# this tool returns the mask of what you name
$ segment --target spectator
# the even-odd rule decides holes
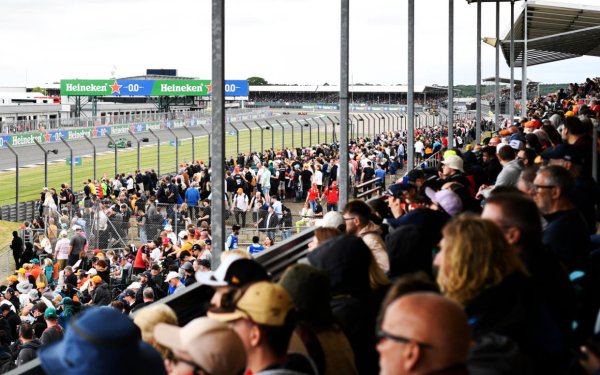
[[[388,272],[390,267],[388,254],[383,240],[381,236],[382,232],[379,226],[371,221],[371,209],[364,201],[358,200],[352,200],[345,205],[343,213],[346,226],[346,233],[360,237],[367,245],[371,251],[377,263],[383,272]]]
[[[248,248],[247,250],[250,255],[254,255],[264,250],[265,248],[259,242],[259,236],[253,236],[252,239],[252,243]]]
[[[377,346],[380,357],[381,374],[423,374],[427,373],[446,374],[468,374],[466,363],[467,355],[470,344],[470,334],[466,315],[459,305],[441,296],[431,293],[411,293],[393,301],[386,307],[378,336],[380,340]]]
[[[172,356],[165,361],[168,374],[193,373],[200,371],[207,374],[238,375],[246,368],[246,355],[243,343],[238,335],[225,324],[205,317],[194,319],[183,327],[178,327],[172,324],[158,323],[153,331],[157,341],[172,351]]]
[[[105,374],[128,375],[133,373],[154,374],[167,374],[159,353],[140,339],[139,331],[135,326],[131,319],[114,309],[106,308],[91,308],[82,313],[71,325],[64,338],[61,342],[43,349],[39,352],[42,368],[47,375],[81,374]]]
[[[64,335],[64,330],[62,326],[58,323],[58,317],[56,309],[52,307],[50,307],[45,310],[44,316],[47,327],[43,332],[40,338],[41,346],[48,346],[51,344],[62,340]]]
[[[36,358],[37,358],[37,351],[41,345],[40,341],[34,338],[34,334],[32,325],[25,322],[20,325],[19,330],[19,339],[21,343],[20,349],[17,356],[16,365],[20,366]]]
[[[179,291],[186,286],[181,282],[181,279],[179,273],[172,271],[166,276],[165,280],[169,285],[170,286],[170,290],[172,290],[171,294],[175,293]]]
[[[290,361],[287,352],[288,347],[295,324],[294,305],[288,293],[279,285],[264,281],[252,284],[242,290],[241,294],[231,299],[229,305],[222,304],[220,308],[209,310],[207,317],[229,323],[232,328],[240,337],[246,352],[248,370],[255,374],[266,374],[270,371],[278,370],[288,374],[305,374],[305,366],[298,366],[299,361]],[[310,369],[308,362],[306,366]]]
[[[154,333],[155,327],[160,323],[176,325],[178,324],[178,320],[174,310],[165,304],[157,304],[139,311],[135,314],[133,320],[136,326],[141,330],[142,340],[150,345],[160,353],[164,361],[169,358],[171,354],[170,349],[160,344],[156,339]]]
[[[10,247],[11,248],[15,264],[16,269],[21,268],[22,264],[20,261],[21,256],[24,247],[22,238],[20,237],[19,236],[17,231],[13,231],[12,233],[13,237]]]
[[[91,278],[90,288],[91,290],[90,294],[92,298],[90,304],[101,306],[105,306],[109,305],[112,300],[111,294],[107,284],[101,277],[97,275]]]
[[[559,256],[570,272],[583,269],[590,251],[590,245],[587,225],[580,211],[575,208],[570,198],[571,193],[576,185],[574,179],[564,167],[553,165],[539,170],[534,180],[534,185],[536,190],[535,201],[547,223],[543,233],[543,242]]]
[[[234,224],[232,227],[232,232],[228,237],[226,241],[226,249],[229,250],[238,250],[239,234],[241,228],[238,224]]]

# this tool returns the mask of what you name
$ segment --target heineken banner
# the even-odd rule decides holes
[[[64,96],[208,96],[212,94],[211,80],[174,80],[61,80],[61,95]],[[249,90],[248,81],[242,80],[228,80],[225,84],[225,95],[229,97],[247,97]]]

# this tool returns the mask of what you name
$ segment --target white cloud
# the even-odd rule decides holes
[[[53,0],[1,0],[0,27],[0,45],[3,57],[0,61],[0,86],[8,86],[57,81],[63,78],[106,78],[117,66],[117,76],[143,75],[146,68],[177,68],[180,75],[193,76],[209,79],[211,75],[211,2],[207,0],[174,0],[167,2],[156,0]],[[340,0],[226,0],[226,78],[243,79],[255,74],[275,83],[291,83],[333,84],[339,81]],[[350,59],[351,81],[386,84],[405,83],[407,79],[407,2],[395,0],[350,0]],[[415,83],[420,84],[445,84],[447,80],[447,0],[417,0],[416,5]],[[455,84],[475,83],[476,33],[476,5],[469,5],[463,0],[455,0]],[[587,75],[597,75],[598,58],[582,58],[568,61],[529,68],[529,77],[546,82],[582,81]],[[495,36],[494,16],[495,4],[483,4],[483,36]],[[483,77],[494,75],[494,49],[483,44]],[[509,4],[504,2],[501,13],[501,32],[509,28]],[[509,76],[509,70],[502,58],[500,75]],[[600,0],[588,0],[587,4],[600,6]],[[520,1],[515,7],[518,15],[521,5]]]

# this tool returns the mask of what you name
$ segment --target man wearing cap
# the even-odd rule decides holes
[[[79,258],[79,254],[83,251],[87,242],[86,238],[80,233],[82,229],[79,225],[75,225],[73,228],[75,232],[70,241],[69,251],[68,264],[71,266],[75,265],[75,264]]]
[[[574,204],[582,213],[587,224],[590,235],[596,234],[596,209],[598,193],[598,188],[595,182],[591,177],[582,175],[583,159],[578,150],[572,145],[564,143],[558,145],[553,149],[544,151],[540,156],[550,165],[558,165],[563,167],[568,170],[575,180],[575,186],[571,198]]]
[[[63,230],[60,233],[60,238],[55,245],[55,249],[54,256],[58,263],[59,271],[62,271],[67,265],[69,257],[70,247],[70,242],[67,237],[68,235],[67,231]]]
[[[58,315],[56,309],[52,307],[46,309],[44,316],[47,326],[40,338],[41,346],[47,346],[62,339],[64,335],[64,330],[62,326],[58,323]]]
[[[327,212],[334,211],[338,211],[339,193],[339,189],[337,185],[337,181],[333,181],[329,187],[325,189],[323,194],[320,199],[326,199],[327,208]]]
[[[173,294],[179,291],[186,286],[181,282],[181,279],[179,273],[174,271],[172,271],[166,276],[165,280],[169,285],[170,286],[169,290],[169,294]]]
[[[160,344],[170,349],[173,354],[171,358],[165,361],[167,371],[170,375],[195,373],[210,374],[233,375],[241,374],[246,367],[246,355],[243,343],[237,334],[225,324],[209,318],[204,317],[195,319],[183,327],[160,323],[154,328],[154,339]]]
[[[457,182],[466,188],[468,188],[472,185],[470,183],[464,174],[464,164],[463,160],[460,156],[454,155],[447,155],[442,163],[442,169],[440,173],[440,177],[443,181],[443,183],[450,182]]]
[[[108,285],[101,277],[96,275],[96,276],[92,277],[91,281],[91,285],[92,291],[90,293],[92,297],[91,304],[99,306],[105,306],[110,304],[112,299],[111,297],[111,293],[109,289]]]
[[[117,375],[136,374],[159,375],[165,374],[164,365],[159,353],[148,344],[141,340],[139,330],[130,318],[115,309],[107,308],[90,308],[81,313],[75,321],[71,322],[63,340],[56,344],[46,348],[42,348],[38,354],[41,361],[43,372],[50,375],[63,374],[108,374]]]
[[[195,275],[195,271],[191,262],[186,262],[182,264],[181,268],[184,272],[184,278],[183,282],[186,287],[191,285],[195,283],[196,281]]]
[[[123,293],[123,301],[126,303],[125,310],[129,312],[133,312],[133,311],[138,305],[135,298],[136,297],[136,293],[134,290],[130,289],[126,289]]]
[[[287,374],[299,374],[306,373],[295,368],[288,362],[287,351],[295,324],[294,319],[294,305],[292,299],[284,288],[276,284],[264,281],[251,284],[235,299],[230,304],[208,310],[208,317],[219,321],[228,322],[233,329],[239,336],[244,346],[247,358],[247,369],[254,374],[278,373],[283,370]]]
[[[240,225],[240,215],[241,217],[241,228],[245,227],[246,219],[246,213],[248,210],[248,205],[249,201],[248,197],[244,192],[243,188],[239,187],[236,194],[233,198],[232,207],[232,212],[235,216],[236,224]]]
[[[12,303],[12,304],[15,308],[16,311],[19,311],[21,306],[20,303],[19,298],[16,296],[15,291],[13,288],[7,288],[4,293],[4,295],[5,299]]]

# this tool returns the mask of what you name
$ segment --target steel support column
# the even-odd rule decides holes
[[[211,178],[212,188],[211,228],[213,260],[211,266],[213,270],[219,266],[221,254],[224,250],[225,236],[225,172],[224,168],[225,152],[225,112],[224,81],[225,53],[225,0],[212,0],[212,133],[212,149],[211,156],[214,161]]]
[[[449,11],[448,15],[449,19],[448,34],[448,58],[449,62],[448,77],[448,109],[449,113],[453,113],[454,109],[454,38],[454,0],[449,0]],[[452,148],[454,136],[454,123],[452,117],[450,117],[448,123],[448,148]],[[439,116],[439,117],[441,121],[441,116]]]
[[[407,151],[408,158],[406,170],[409,171],[413,169],[415,165],[414,162],[414,88],[414,36],[415,27],[414,20],[414,0],[408,0],[408,51],[407,55],[408,63],[408,89],[407,100],[408,118]]]

